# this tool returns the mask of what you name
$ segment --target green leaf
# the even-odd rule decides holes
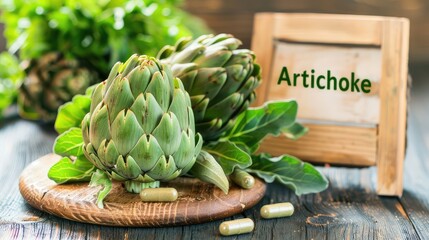
[[[78,182],[89,181],[93,172],[95,171],[95,166],[84,157],[86,156],[79,156],[76,160],[72,160],[68,157],[64,157],[61,159],[54,165],[49,169],[48,176],[51,180],[55,181],[57,184],[61,184],[71,182]]]
[[[81,128],[81,123],[85,115],[90,111],[91,97],[88,95],[76,95],[71,102],[66,103],[59,108],[57,117],[55,123],[55,128],[58,133],[63,133],[71,128],[76,127]]]
[[[253,164],[247,171],[255,174],[269,183],[270,183],[276,180],[293,190],[297,195],[320,192],[324,190],[328,187],[328,181],[324,175],[323,175],[309,163],[306,163],[290,155],[284,155],[277,157],[271,157],[266,154],[261,154],[261,155],[253,157]]]
[[[204,148],[209,153],[214,156],[226,175],[230,175],[234,170],[237,167],[241,169],[244,169],[248,167],[252,164],[252,160],[249,154],[244,151],[238,146],[234,143],[229,141],[223,142],[218,142],[212,145],[210,145]]]
[[[234,126],[226,135],[223,139],[229,140],[229,141],[242,144],[248,147],[253,152],[255,152],[259,146],[260,141],[269,134],[277,136],[282,132],[282,128],[286,130],[295,123],[298,106],[295,100],[290,100],[286,101],[274,101],[265,103],[263,106],[255,108],[249,108],[238,116]]]
[[[202,150],[198,156],[195,163],[189,172],[191,174],[202,181],[214,184],[222,190],[227,195],[229,188],[229,183],[227,178],[222,168],[212,155],[203,150]]]
[[[83,143],[83,140],[81,128],[73,127],[63,133],[56,138],[53,149],[54,153],[58,154],[62,156],[79,156],[83,155],[82,147]]]
[[[99,208],[104,208],[104,206],[103,202],[106,196],[108,195],[112,188],[112,183],[110,179],[106,173],[98,169],[93,173],[89,186],[91,187],[102,186],[102,188],[98,193],[96,204],[97,204]]]
[[[304,126],[299,123],[295,122],[294,124],[281,130],[284,135],[288,138],[294,140],[296,140],[304,135],[308,132],[308,128]]]

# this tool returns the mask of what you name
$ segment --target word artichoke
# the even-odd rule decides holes
[[[146,187],[157,187],[160,181],[169,181],[188,172],[194,164],[202,146],[202,136],[195,132],[194,116],[189,95],[184,89],[182,82],[178,78],[174,78],[169,67],[163,65],[155,58],[133,55],[124,64],[118,63],[113,67],[107,80],[98,85],[92,95],[90,112],[83,119],[82,128],[84,143],[83,150],[86,157],[99,169],[104,170],[113,180],[124,181],[128,191],[137,192]]]
[[[38,59],[28,61],[28,65],[25,69],[27,76],[24,80],[19,90],[18,100],[19,106],[19,113],[23,118],[35,120],[40,119],[47,121],[51,121],[55,118],[58,108],[63,104],[71,100],[74,95],[84,93],[87,88],[97,80],[96,74],[86,68],[81,66],[76,60],[67,59],[59,53],[51,52]]]
[[[191,97],[192,107],[194,111],[197,131],[201,133],[205,141],[216,141],[222,134],[233,126],[235,118],[242,112],[247,109],[250,104],[255,98],[254,89],[259,85],[260,79],[260,66],[254,62],[255,56],[252,51],[245,49],[236,49],[241,45],[241,41],[228,34],[220,34],[215,36],[211,35],[204,35],[194,40],[190,38],[183,38],[178,41],[175,46],[166,46],[158,53],[158,57],[165,63],[170,65],[174,76],[180,78]]]

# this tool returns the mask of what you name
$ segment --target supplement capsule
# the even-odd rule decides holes
[[[246,172],[240,169],[235,169],[233,173],[230,176],[231,180],[235,183],[241,187],[245,189],[250,189],[254,186],[255,180],[253,176]]]
[[[291,216],[294,212],[294,208],[292,204],[288,202],[284,202],[286,203],[279,203],[275,204],[265,205],[261,208],[260,213],[261,217],[264,218],[268,219],[275,218]]]
[[[176,201],[178,197],[178,193],[176,189],[174,188],[146,188],[141,191],[140,194],[142,201],[147,202],[165,202]]]
[[[244,219],[239,219],[230,221],[226,221],[220,224],[219,228],[219,232],[223,235],[226,236],[239,234],[248,233],[254,230],[254,223],[252,219],[248,218],[242,218]]]

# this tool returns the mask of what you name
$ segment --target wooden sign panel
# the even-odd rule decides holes
[[[379,48],[309,44],[290,43],[278,41],[275,44],[274,59],[272,65],[272,70],[273,78],[280,76],[283,67],[287,67],[289,74],[308,72],[308,88],[303,87],[302,81],[297,82],[296,86],[290,86],[284,81],[279,84],[275,81],[269,81],[269,99],[277,99],[294,98],[298,101],[300,110],[297,115],[301,119],[307,119],[343,123],[375,125],[379,122],[379,110],[380,102],[378,90],[381,74],[381,53]],[[363,93],[361,88],[359,92],[341,91],[337,86],[341,77],[345,77],[351,80],[351,73],[353,73],[354,78],[359,80],[358,88],[363,79],[367,79],[371,80],[371,87],[369,93]],[[311,75],[315,76],[315,86],[311,89]],[[317,76],[322,76],[319,87],[324,89],[319,89],[317,85]],[[326,78],[329,70],[331,80],[329,86]],[[314,74],[310,73],[314,70]],[[333,87],[337,87],[336,91]]]
[[[406,103],[409,23],[407,19],[386,17],[321,14],[300,14],[262,13],[256,15],[255,20],[252,48],[263,70],[262,74],[263,80],[262,85],[257,90],[257,106],[269,100],[288,99],[292,98],[297,100],[299,105],[298,116],[299,121],[311,129],[308,134],[296,141],[288,140],[283,137],[269,138],[262,145],[260,149],[277,155],[287,153],[308,161],[346,165],[365,166],[377,166],[378,170],[377,193],[384,195],[402,195],[402,168],[405,149]]]

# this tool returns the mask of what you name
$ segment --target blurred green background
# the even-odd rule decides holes
[[[14,56],[3,52],[0,64],[0,112],[17,99],[18,105],[18,112],[21,117],[32,120],[52,121],[55,117],[58,107],[71,100],[74,95],[84,93],[87,87],[106,79],[112,66],[118,61],[125,61],[134,53],[155,56],[160,49],[166,45],[173,45],[180,37],[197,36],[211,32],[200,19],[181,9],[183,2],[179,0],[97,0],[93,1],[83,0],[0,0],[1,18],[3,35],[1,50],[7,49],[9,53],[13,54],[19,59],[13,60]],[[18,69],[18,61],[25,73],[22,83],[18,79],[19,74],[13,75],[7,69]]]
[[[184,0],[182,5],[183,9],[204,20],[215,33],[226,32],[231,33],[243,41],[244,47],[250,47],[253,19],[254,14],[258,12],[306,12],[323,13],[356,14],[390,16],[404,17],[409,18],[411,22],[410,37],[410,63],[416,67],[429,61],[429,24],[429,1],[425,0],[323,0],[319,1],[307,0],[267,0],[263,1],[259,0],[207,0],[203,1],[197,0]],[[0,50],[4,50],[6,46],[3,34],[0,37]],[[4,25],[0,23],[0,32],[4,31]]]
[[[323,13],[356,14],[390,16],[404,17],[409,18],[411,22],[410,37],[410,63],[420,63],[429,61],[429,26],[429,1],[423,0],[323,0],[319,1],[307,0],[267,0],[263,1],[259,0],[235,0],[231,1],[225,0],[184,0],[182,5],[183,9],[204,20],[212,30],[218,33],[223,32],[231,33],[243,41],[245,47],[249,47],[250,45],[253,22],[253,17],[256,12],[306,12]],[[3,33],[0,38],[0,50],[4,50],[6,46]],[[5,26],[0,23],[0,31],[3,32]]]

